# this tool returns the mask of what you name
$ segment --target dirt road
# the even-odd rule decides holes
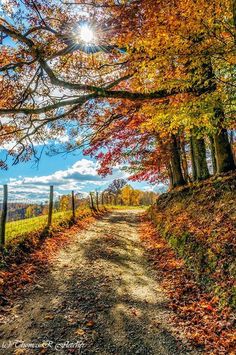
[[[71,354],[115,354],[119,355],[150,354],[184,354],[189,353],[180,340],[176,341],[175,332],[170,321],[171,315],[166,306],[166,296],[155,279],[155,275],[147,261],[139,239],[138,228],[140,211],[136,210],[115,211],[108,216],[96,222],[78,235],[74,241],[60,252],[55,259],[49,272],[41,276],[39,284],[29,287],[26,296],[17,302],[0,327],[1,333],[1,354]]]

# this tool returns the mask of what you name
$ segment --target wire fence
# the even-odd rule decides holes
[[[50,190],[48,193],[48,198],[43,201],[28,199],[22,199],[17,201],[13,197],[15,192],[10,190],[7,185],[4,185],[2,194],[0,194],[0,214],[1,218],[0,223],[0,244],[3,245],[13,238],[23,236],[32,232],[48,229],[53,225],[54,226],[67,223],[87,216],[91,213],[91,209],[95,210],[96,203],[92,193],[85,197],[81,194],[73,191],[64,195],[59,195],[56,190],[56,194],[53,186],[50,186]]]
[[[14,238],[24,236],[36,231],[39,232],[50,229],[52,225],[54,226],[67,224],[91,215],[91,211],[96,212],[103,210],[102,206],[110,208],[112,206],[122,205],[127,205],[127,201],[123,200],[119,194],[108,189],[101,191],[90,192],[86,197],[82,194],[71,190],[68,194],[60,195],[59,191],[55,191],[54,186],[50,186],[50,191],[43,191],[44,199],[40,199],[22,198],[18,200],[14,197],[18,195],[11,185],[3,185],[3,189],[0,188],[0,246],[4,246],[9,241]],[[35,196],[39,196],[35,193],[30,194],[30,190],[25,190],[24,196],[30,195]],[[140,202],[131,203],[129,198],[129,205],[140,205]],[[144,205],[151,204],[150,200],[148,204],[143,199]],[[22,189],[19,191],[22,193]]]

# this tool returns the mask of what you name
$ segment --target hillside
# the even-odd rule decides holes
[[[236,173],[229,173],[212,178],[200,183],[161,195],[158,199],[156,205],[149,210],[149,214],[161,235],[165,237],[176,252],[178,256],[184,259],[187,266],[193,273],[197,281],[209,291],[214,292],[215,299],[221,307],[226,306],[236,308],[236,289],[235,285],[236,269],[236,193]]]

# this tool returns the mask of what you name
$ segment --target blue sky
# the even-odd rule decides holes
[[[89,157],[84,155],[79,149],[76,153],[63,155],[56,155],[52,157],[48,156],[44,153],[37,167],[33,160],[26,163],[20,163],[14,166],[9,165],[9,169],[6,171],[2,170],[0,181],[1,185],[5,183],[9,184],[9,199],[18,201],[25,200],[43,201],[47,199],[50,184],[54,186],[56,196],[68,193],[72,190],[76,192],[85,193],[96,190],[101,191],[105,189],[115,178],[128,178],[128,174],[118,169],[114,169],[113,175],[103,178],[98,175],[96,171],[97,166],[97,162]],[[145,182],[141,183],[137,183],[131,182],[130,184],[135,188],[146,190],[153,190],[157,191],[164,188],[162,184],[158,184],[153,186]],[[0,159],[6,151],[0,150]],[[0,195],[3,187],[0,185]]]

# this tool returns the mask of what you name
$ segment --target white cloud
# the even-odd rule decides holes
[[[59,170],[50,175],[27,177],[10,178],[8,183],[9,189],[9,199],[18,201],[27,199],[41,201],[48,199],[49,187],[50,185],[54,185],[55,196],[58,196],[62,194],[68,193],[72,190],[79,192],[84,192],[92,191],[96,189],[102,190],[106,188],[109,183],[115,178],[127,177],[119,169],[115,169],[114,174],[105,178],[103,178],[97,174],[98,163],[97,163],[85,158],[78,161],[66,170]],[[2,188],[0,185],[0,201]]]
[[[90,182],[94,181],[101,180],[100,176],[96,172],[97,164],[90,160],[86,159],[81,159],[72,165],[72,167],[65,170],[59,170],[51,175],[28,177],[25,178],[21,181],[16,181],[15,184],[21,184],[22,182],[27,185],[32,185],[32,184],[44,186],[43,185],[67,185],[73,182],[85,181]]]

